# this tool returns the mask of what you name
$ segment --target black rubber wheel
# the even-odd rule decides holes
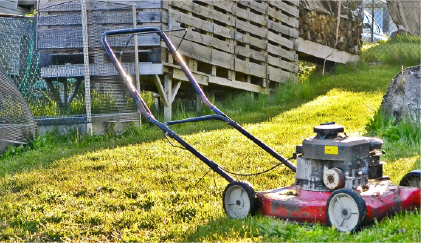
[[[226,213],[230,218],[243,219],[247,217],[247,215],[253,215],[256,213],[258,206],[258,201],[256,197],[255,192],[252,186],[249,182],[243,181],[234,181],[229,183],[225,189],[223,193],[223,206]]]
[[[347,189],[338,189],[331,194],[327,202],[326,209],[327,221],[330,226],[335,226],[338,231],[345,232],[353,232],[359,230],[363,224],[363,220],[367,213],[366,205],[363,199],[360,194],[353,190]]]
[[[404,176],[400,182],[399,186],[414,187],[421,188],[421,170],[416,170],[409,172]]]

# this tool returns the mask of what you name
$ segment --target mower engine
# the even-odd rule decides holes
[[[351,138],[345,135],[338,134],[344,132],[344,127],[334,124],[315,126],[314,131],[318,135],[304,140],[302,145],[297,146],[296,153],[301,155],[297,159],[296,183],[302,190],[317,191],[328,191],[341,188],[354,189],[368,188],[368,179],[382,178],[382,168],[383,162],[380,162],[380,156],[384,153],[379,151],[383,143],[382,140],[375,138]]]

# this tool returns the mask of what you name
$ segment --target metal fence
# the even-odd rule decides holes
[[[39,53],[36,49],[35,40],[35,32],[36,20],[32,17],[0,17],[0,64],[7,76],[11,78],[22,95],[28,103],[32,106],[45,97],[46,90],[42,79],[40,79]]]
[[[25,18],[23,17],[9,18],[0,17],[0,101],[0,152],[4,151],[10,144],[20,145],[25,143],[27,139],[33,137],[35,132],[35,123],[27,103],[32,100],[36,100],[38,96],[43,96],[40,92],[39,63],[39,56],[34,44],[35,36],[35,23],[34,18]]]
[[[421,2],[417,0],[391,1],[372,0],[364,0],[364,14],[362,40],[363,40],[363,58],[367,61],[382,62],[406,65],[413,65],[420,64],[420,16]]]
[[[12,80],[26,101],[38,123],[46,125],[61,123],[86,123],[91,121],[88,117],[97,115],[112,114],[111,120],[138,120],[137,110],[119,76],[105,54],[100,39],[101,34],[107,30],[133,27],[133,12],[136,17],[136,9],[131,5],[100,1],[86,1],[86,9],[84,17],[81,0],[63,2],[53,2],[41,1],[35,17],[0,17],[0,64],[8,77]],[[124,49],[123,63],[135,63],[134,46],[134,37],[127,43],[129,36],[108,38],[112,46],[118,54]],[[85,54],[89,62],[90,76],[85,76]],[[83,17],[85,18],[86,31],[83,32]],[[88,43],[82,43],[85,36]],[[50,118],[60,118],[59,122]]]

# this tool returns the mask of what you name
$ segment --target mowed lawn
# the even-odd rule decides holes
[[[54,147],[45,158],[51,160],[46,165],[43,161],[45,151],[28,151],[19,155],[0,160],[1,167],[5,170],[0,180],[0,240],[13,241],[199,241],[359,241],[397,241],[420,242],[420,211],[402,213],[375,223],[354,234],[343,234],[325,226],[308,224],[302,225],[264,217],[259,215],[241,220],[229,219],[224,213],[222,205],[222,193],[228,183],[215,173],[210,172],[200,180],[209,168],[187,151],[173,147],[164,139],[148,140],[148,136],[141,136],[135,143],[112,146],[89,146],[82,152],[71,152],[72,148]],[[387,85],[396,72],[390,72],[382,86],[377,89],[364,87],[364,82],[360,80],[361,85],[344,84],[363,74],[357,72],[328,77],[329,81],[325,84],[321,81],[314,85],[327,86],[337,83],[337,87],[327,87],[325,91],[304,102],[289,101],[290,105],[268,106],[248,116],[269,116],[262,121],[243,124],[246,129],[286,157],[291,157],[296,145],[301,144],[303,139],[314,135],[313,126],[332,121],[345,126],[348,136],[361,136],[366,133],[365,126],[378,110]],[[262,171],[279,163],[234,130],[210,122],[200,126],[200,130],[189,132],[192,125],[173,127],[183,133],[183,138],[200,151],[227,170],[242,173],[252,173]],[[256,190],[265,190],[294,184],[294,173],[283,165],[272,171],[255,177],[236,177],[242,180],[249,180]],[[387,159],[385,174],[389,175],[394,183],[398,183],[405,173],[419,166],[419,152],[406,157]],[[156,130],[149,128],[146,133],[157,134]],[[20,171],[16,169],[20,163],[26,168]],[[383,73],[388,67],[383,67],[376,72]],[[108,143],[120,143],[111,139]],[[304,91],[311,94],[312,89]],[[33,166],[38,163],[44,166]]]

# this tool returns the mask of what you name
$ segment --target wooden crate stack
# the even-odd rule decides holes
[[[297,56],[294,49],[294,41],[298,36],[299,15],[298,6],[298,1],[187,1],[170,1],[168,6],[169,28],[183,27],[189,30],[180,48],[181,53],[187,58],[191,69],[203,84],[218,88],[227,87],[255,92],[262,92],[269,88],[273,88],[278,84],[295,77]],[[171,35],[175,42],[178,43],[183,33],[178,32]],[[176,78],[183,75],[175,70]],[[171,64],[171,58],[168,59]]]
[[[298,36],[299,18],[299,0],[244,1],[236,0],[218,1],[194,0],[183,0],[119,1],[113,0],[108,2],[88,1],[91,10],[88,14],[90,75],[99,83],[102,79],[110,81],[109,76],[118,76],[100,44],[100,35],[106,30],[133,27],[132,11],[126,8],[132,4],[136,4],[137,25],[153,26],[165,29],[187,28],[188,31],[179,49],[199,83],[212,89],[222,92],[237,90],[256,92],[264,92],[290,79],[294,79],[298,69],[296,65],[297,55],[294,49],[294,42]],[[82,53],[81,1],[77,1],[60,3],[49,0],[40,0],[38,27],[38,48],[46,53],[42,76],[47,79],[58,77],[83,77],[84,71]],[[146,47],[140,48],[139,54],[140,61],[139,66],[141,75],[152,77],[143,79],[144,88],[160,93],[166,104],[170,106],[178,90],[183,93],[191,96],[190,85],[180,85],[187,79],[157,36],[139,36],[139,44]],[[133,41],[130,41],[127,62],[122,64],[130,74],[134,75],[133,48]],[[123,48],[127,36],[110,38],[111,45],[118,50]],[[183,32],[170,32],[170,37],[176,46],[180,42],[184,34]],[[120,2],[126,4],[121,8],[116,7]],[[54,60],[65,60],[55,64]],[[145,46],[153,46],[152,50]],[[172,87],[173,80],[177,83]]]

